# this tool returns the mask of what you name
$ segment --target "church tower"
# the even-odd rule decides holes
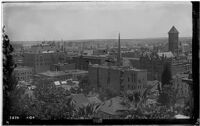
[[[168,51],[171,51],[174,55],[174,53],[178,53],[179,49],[179,35],[178,37],[179,33],[178,30],[173,26],[168,33],[169,37],[168,36],[169,46]]]

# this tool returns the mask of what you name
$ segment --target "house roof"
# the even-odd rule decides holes
[[[168,33],[179,33],[177,29],[173,26]]]
[[[98,104],[102,102],[101,100],[94,96],[95,97],[88,97],[89,102],[92,104],[95,103],[93,104]]]
[[[116,97],[115,97],[106,101],[101,105],[103,106],[100,106],[99,111],[101,111],[108,114],[113,115],[119,115],[120,113],[120,111],[124,111],[128,110],[128,107],[126,105],[122,105],[121,103],[123,100],[123,98],[118,96]]]
[[[87,106],[89,104],[89,100],[87,98],[84,94],[72,94],[72,100],[77,107]]]
[[[47,72],[39,73],[39,75],[41,75],[49,77],[54,77],[67,75],[65,72],[61,71],[45,71]]]

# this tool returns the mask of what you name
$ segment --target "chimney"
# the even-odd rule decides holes
[[[118,43],[118,53],[117,62],[118,66],[121,66],[121,51],[120,38],[120,34],[119,32]]]

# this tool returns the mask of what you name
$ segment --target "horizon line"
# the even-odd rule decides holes
[[[9,41],[15,42],[19,42],[19,41],[23,42],[27,41],[28,42],[32,42],[30,41],[34,42],[47,41],[76,41],[91,40],[118,40],[118,38],[115,39],[113,38],[108,39],[104,38],[106,39],[102,38],[97,38],[95,39],[70,39],[66,40],[62,39],[58,40],[11,40]],[[149,38],[119,38],[122,40],[136,40],[151,39],[164,39],[169,37],[151,37]],[[192,38],[192,36],[180,36],[182,37],[178,37],[181,38]]]

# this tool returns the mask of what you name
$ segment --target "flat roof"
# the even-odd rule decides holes
[[[14,69],[15,70],[32,70],[33,68],[32,67],[24,66],[19,66]]]
[[[83,58],[99,58],[100,59],[108,57],[106,56],[108,55],[88,55],[90,56],[86,55],[88,56],[83,55]]]
[[[140,60],[140,58],[136,58],[126,57],[122,57],[125,59],[129,59],[136,60]]]
[[[69,74],[73,74],[71,73],[75,74],[88,73],[88,71],[75,69],[76,70],[66,70],[65,73]]]
[[[38,74],[41,75],[42,75],[50,77],[62,76],[66,75],[75,74],[84,74],[88,73],[88,71],[80,70],[68,70],[64,71],[48,71],[41,73]]]
[[[110,68],[111,69],[122,70],[135,71],[139,71],[137,72],[142,71],[148,71],[144,69],[131,68],[126,66],[108,66],[95,64],[93,65],[92,66],[92,67],[105,68],[106,69]]]
[[[42,75],[51,77],[62,76],[67,75],[65,72],[61,71],[45,71],[47,72],[39,73],[39,75]]]

